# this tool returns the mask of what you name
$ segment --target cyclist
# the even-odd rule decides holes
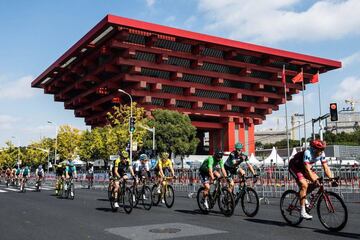
[[[168,172],[169,169],[172,177],[175,178],[175,175],[172,162],[169,158],[169,154],[166,152],[162,152],[160,155],[160,159],[157,163],[155,167],[155,172],[156,174],[159,178],[159,186],[157,190],[158,193],[161,193],[161,188],[163,187],[164,183],[165,173],[163,172]],[[164,199],[162,199],[162,203],[164,203]]]
[[[306,200],[307,190],[319,185],[318,177],[316,173],[312,170],[312,165],[319,161],[321,162],[325,173],[327,177],[332,178],[332,174],[330,169],[325,158],[324,150],[326,146],[326,142],[319,140],[314,140],[310,142],[310,148],[303,151],[299,152],[290,160],[289,165],[289,172],[296,180],[300,190],[299,193],[300,197],[301,213],[301,217],[307,220],[313,219],[311,218],[313,217],[306,212]],[[309,182],[313,184],[309,187]]]
[[[8,187],[10,180],[11,182],[12,176],[12,170],[8,167],[5,171],[5,182]]]
[[[252,166],[249,162],[248,156],[242,152],[243,146],[240,142],[239,142],[235,144],[235,150],[231,152],[229,156],[224,164],[225,169],[227,173],[229,184],[229,188],[230,192],[233,192],[234,187],[234,183],[233,179],[237,174],[241,177],[245,175],[245,171],[241,168],[240,164],[244,162],[246,163],[253,176],[257,176]]]
[[[57,178],[56,182],[55,191],[56,195],[57,195],[60,189],[60,185],[62,184],[62,180],[63,181],[65,176],[64,176],[66,165],[64,164],[57,164],[56,167],[56,180]]]
[[[139,160],[134,162],[133,165],[133,169],[136,177],[141,178],[146,171],[146,177],[149,178],[150,178],[150,168],[148,160],[148,156],[146,154],[142,154],[139,156]]]
[[[14,181],[18,187],[18,184],[19,186],[20,180],[21,168],[18,166],[15,171],[14,177]]]
[[[67,163],[65,170],[65,178],[67,182],[66,181],[65,187],[67,187],[69,186],[68,183],[71,179],[76,178],[77,178],[77,173],[76,168],[72,160],[69,160]],[[72,198],[74,193],[71,190],[70,194]],[[66,191],[66,188],[65,189]]]
[[[69,160],[67,163],[65,170],[65,179],[68,180],[71,178],[77,178],[77,173],[76,168],[72,160]]]
[[[87,171],[88,185],[88,189],[89,189],[93,186],[94,172],[94,168],[92,163],[90,163],[89,162]]]
[[[126,174],[128,170],[133,178],[135,178],[135,176],[133,170],[130,165],[129,154],[126,150],[122,151],[118,159],[116,159],[113,167],[113,171],[112,175],[114,179],[114,198],[116,199],[118,198],[119,186],[120,181],[122,181],[128,179],[128,177]],[[113,207],[118,208],[119,206],[117,201],[116,200]]]
[[[201,181],[205,189],[204,194],[204,196],[205,200],[204,205],[207,210],[209,208],[208,201],[207,197],[210,189],[210,184],[213,180],[214,182],[215,177],[218,178],[220,177],[220,172],[218,171],[221,171],[224,177],[228,177],[226,171],[224,167],[224,163],[222,159],[223,155],[223,151],[216,151],[214,155],[210,156],[206,159],[205,159],[200,167],[200,175]]]
[[[22,165],[22,167],[20,171],[20,184],[24,186],[22,187],[25,187],[25,183],[26,183],[30,174],[30,170],[28,166],[24,165]]]
[[[45,173],[44,172],[43,166],[40,164],[36,170],[35,173],[36,181],[36,185],[37,187],[39,183],[40,184],[43,178]]]

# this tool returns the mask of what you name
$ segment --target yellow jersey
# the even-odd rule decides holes
[[[157,167],[158,169],[162,168],[163,169],[172,167],[172,161],[170,159],[166,159],[165,161],[161,159],[158,161],[158,165]]]

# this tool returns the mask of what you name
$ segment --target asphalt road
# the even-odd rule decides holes
[[[360,239],[360,203],[347,204],[350,215],[347,226],[339,233],[328,232],[320,223],[315,215],[312,221],[305,221],[298,227],[293,227],[286,225],[280,214],[278,199],[271,199],[270,205],[261,205],[259,212],[254,218],[245,217],[238,205],[234,216],[228,218],[219,213],[216,209],[208,215],[199,214],[195,198],[190,199],[183,194],[177,194],[173,208],[168,210],[165,206],[154,207],[149,211],[139,208],[134,209],[130,216],[121,209],[115,213],[111,211],[106,192],[101,190],[76,189],[76,200],[59,199],[52,195],[53,191],[49,190],[40,192],[33,192],[30,187],[26,193],[6,190],[4,185],[0,185],[0,240],[10,240],[32,239],[36,240],[85,239],[191,239],[274,239],[278,240],[285,239],[315,239],[319,240],[324,239],[328,240],[335,239]]]

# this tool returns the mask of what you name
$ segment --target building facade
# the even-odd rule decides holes
[[[318,72],[323,73],[341,67],[341,62],[221,38],[159,25],[115,16],[109,14],[54,63],[32,82],[32,87],[43,88],[46,94],[53,94],[55,101],[64,102],[65,109],[73,109],[76,117],[84,118],[86,124],[95,127],[107,124],[106,113],[111,111],[115,103],[128,104],[129,98],[125,95],[120,95],[117,89],[122,89],[129,93],[138,104],[151,114],[152,110],[157,108],[175,110],[188,115],[198,130],[198,137],[203,140],[206,134],[209,138],[209,152],[213,153],[214,149],[232,150],[235,142],[240,141],[244,143],[247,151],[251,153],[255,151],[254,126],[262,123],[266,116],[277,110],[280,104],[285,104],[284,92],[287,91],[287,100],[291,100],[293,95],[302,90],[301,83],[294,84],[290,80],[303,69],[305,84],[308,84],[312,76]],[[286,89],[281,80],[283,65],[286,69],[285,75],[287,83]]]

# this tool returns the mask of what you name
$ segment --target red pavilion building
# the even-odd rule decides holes
[[[128,104],[129,98],[125,95],[120,95],[118,91],[119,87],[131,94],[134,100],[151,114],[151,110],[158,108],[175,110],[189,115],[193,125],[197,127],[199,139],[203,139],[207,131],[209,135],[210,153],[215,148],[220,148],[230,152],[237,141],[243,142],[249,154],[255,151],[254,126],[262,123],[266,116],[277,110],[280,104],[285,104],[284,89],[281,79],[282,67],[286,66],[287,89],[287,99],[291,100],[292,96],[302,90],[301,83],[293,84],[291,78],[303,69],[305,84],[308,84],[312,76],[318,72],[322,73],[341,67],[341,62],[222,38],[110,15],[108,15],[38,77],[32,83],[32,87],[43,88],[46,94],[53,94],[55,101],[64,102],[65,109],[73,109],[76,117],[83,117],[87,125],[94,127],[107,124],[106,115],[118,101]],[[202,140],[198,151],[203,151]]]

